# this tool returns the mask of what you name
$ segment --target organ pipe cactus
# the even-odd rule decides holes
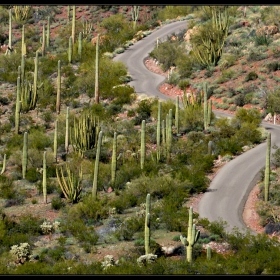
[[[59,185],[64,195],[68,202],[75,203],[76,203],[81,199],[82,189],[82,183],[81,185],[83,174],[82,175],[82,170],[80,167],[79,172],[77,176],[73,171],[72,172],[68,164],[66,164],[66,176],[64,176],[64,170],[63,166],[57,166],[56,169],[56,174]]]
[[[150,252],[150,210],[151,206],[150,195],[149,192],[146,197],[146,204],[145,221],[145,227],[144,231],[145,243],[145,255],[148,255]]]
[[[44,151],[43,156],[43,177],[42,181],[43,195],[43,200],[46,205],[47,203],[47,174],[46,157],[46,151]]]
[[[94,116],[89,110],[84,110],[80,115],[79,117],[74,119],[73,132],[74,133],[70,133],[71,138],[71,142],[74,150],[82,157],[83,157],[85,152],[88,150],[93,149],[96,145],[98,135],[99,131],[99,118],[98,116]]]
[[[97,148],[96,151],[95,165],[94,172],[94,176],[92,192],[93,199],[96,200],[97,196],[97,186],[98,180],[99,166],[100,156],[102,141],[103,133],[101,129],[98,136]]]
[[[145,168],[144,167],[145,160],[146,154],[146,144],[145,140],[146,136],[146,124],[145,120],[142,120],[141,129],[141,146],[140,151],[141,155],[140,158],[141,169]]]
[[[35,109],[37,103],[38,95],[38,89],[39,89],[43,86],[42,82],[38,87],[38,63],[39,65],[38,51],[36,51],[36,54],[34,62],[34,80],[32,85],[29,81],[23,80],[25,81],[21,80],[21,110],[25,112]],[[21,71],[24,71],[24,66],[21,66]]]
[[[193,209],[192,205],[189,209],[188,231],[188,235],[187,238],[181,235],[180,234],[180,239],[183,245],[185,246],[186,250],[186,258],[188,262],[192,262],[193,247],[196,242],[198,241],[200,234],[200,230],[196,230],[196,226],[197,225],[193,224]]]
[[[269,193],[270,175],[270,164],[271,146],[271,134],[272,133],[268,132],[267,139],[266,157],[265,170],[264,187],[264,199],[266,203],[269,199]]]
[[[25,179],[27,169],[28,153],[28,132],[24,132],[23,146],[22,155],[22,178]]]

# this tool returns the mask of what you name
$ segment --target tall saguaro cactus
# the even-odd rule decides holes
[[[140,159],[141,169],[145,168],[144,167],[145,160],[146,154],[146,144],[145,140],[146,136],[146,124],[145,120],[142,120],[141,129],[141,140],[140,155]]]
[[[73,5],[72,10],[72,37],[71,35],[72,39],[72,46],[74,46],[75,40],[76,23],[76,7],[77,6]]]
[[[22,178],[25,179],[27,169],[28,155],[28,132],[24,132],[23,146],[22,155]]]
[[[150,252],[150,210],[151,206],[150,195],[149,192],[146,197],[146,204],[145,221],[145,227],[144,231],[145,243],[145,255],[148,255]]]
[[[69,107],[67,107],[66,110],[66,125],[65,129],[66,127],[65,134],[65,152],[68,153],[69,149]]]
[[[179,103],[179,97],[177,94],[176,98],[176,102],[175,113],[175,123],[176,133],[179,134],[179,112],[180,108]]]
[[[111,164],[111,185],[114,186],[116,178],[117,159],[117,132],[114,132],[113,143],[112,155]]]
[[[48,48],[50,45],[50,16],[48,16],[47,19],[47,25],[46,40],[46,47]]]
[[[47,203],[47,173],[46,156],[46,151],[44,151],[43,156],[43,176],[42,180],[43,196],[43,200],[46,205]]]
[[[6,54],[10,55],[12,51],[12,9],[9,9],[9,35],[8,44],[8,48],[6,52]]]
[[[265,189],[264,190],[264,199],[266,203],[269,199],[269,193],[270,175],[270,164],[271,146],[271,134],[272,133],[268,132],[267,139],[266,157],[265,172],[264,185]]]
[[[99,102],[99,36],[101,35],[97,34],[96,48],[96,52],[95,69],[95,103],[98,104]]]
[[[18,76],[17,79],[17,92],[16,99],[15,116],[15,134],[19,134],[20,118],[20,109],[21,105],[20,94],[20,76]]]
[[[133,22],[133,28],[135,31],[136,27],[137,21],[139,17],[140,6],[136,5],[134,5],[131,10],[131,15]]]
[[[58,121],[56,118],[55,122],[54,131],[54,145],[53,150],[54,158],[54,162],[57,162],[57,151],[58,139],[57,141],[58,135]]]
[[[56,113],[59,114],[60,114],[61,92],[61,62],[62,61],[58,60],[57,78],[57,91],[56,108]]]
[[[158,110],[157,127],[157,136],[156,140],[157,146],[156,145],[157,158],[157,162],[159,162],[161,157],[161,115],[162,107],[162,103],[159,99],[158,104]]]
[[[96,152],[95,165],[94,172],[94,176],[92,192],[92,196],[94,200],[97,198],[97,190],[98,180],[99,166],[100,156],[102,141],[103,134],[102,130],[99,132],[98,139]]]
[[[196,230],[196,226],[197,225],[193,224],[193,208],[192,205],[189,209],[188,231],[188,235],[187,238],[180,235],[180,239],[183,245],[185,246],[186,250],[186,258],[188,262],[192,262],[193,247],[196,242],[198,241],[200,234],[200,230]]]

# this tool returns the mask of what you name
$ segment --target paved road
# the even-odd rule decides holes
[[[250,191],[260,177],[260,170],[265,166],[266,148],[266,142],[265,142],[239,156],[225,165],[214,178],[209,188],[209,191],[204,194],[198,206],[198,211],[201,218],[208,218],[210,222],[217,221],[226,221],[228,225],[225,230],[231,231],[235,228],[243,232],[247,230],[242,218],[243,210]],[[157,36],[160,40],[164,40],[170,34],[178,33],[187,28],[187,21],[181,21],[172,23],[162,27],[133,45],[123,53],[116,56],[114,60],[123,62],[127,65],[129,73],[133,79],[130,83],[138,94],[146,94],[149,96],[156,96],[163,100],[171,99],[158,91],[158,86],[166,79],[160,75],[150,72],[144,65],[144,60],[154,48],[156,45]],[[280,148],[280,126],[263,122],[263,126],[267,128],[271,133],[271,139],[272,147],[275,143]],[[224,114],[214,112],[218,115],[226,116]]]

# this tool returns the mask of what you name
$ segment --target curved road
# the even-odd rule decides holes
[[[260,170],[265,167],[266,147],[266,142],[265,142],[235,158],[235,159],[229,162],[220,170],[211,183],[207,191],[203,196],[198,206],[198,210],[200,218],[207,218],[210,222],[217,221],[225,221],[227,224],[226,230],[230,231],[236,229],[242,232],[246,232],[247,230],[242,217],[243,210],[250,191],[260,177]],[[118,55],[113,59],[116,61],[121,61],[128,67],[128,71],[133,80],[129,84],[134,87],[137,94],[145,94],[149,96],[155,96],[163,100],[167,100],[171,98],[158,91],[158,86],[166,79],[162,76],[151,72],[144,66],[144,60],[155,47],[157,38],[163,41],[167,36],[187,29],[187,21],[179,21],[164,26],[154,31],[149,35],[128,48],[124,53]],[[262,122],[262,125],[271,132],[271,145],[276,145],[280,148],[280,126]],[[218,115],[225,116],[227,115],[215,112]]]

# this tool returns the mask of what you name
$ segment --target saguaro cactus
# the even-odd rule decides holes
[[[22,155],[22,178],[25,179],[27,169],[28,153],[28,132],[24,132],[23,146]]]
[[[43,196],[43,200],[46,205],[47,203],[47,174],[46,157],[46,151],[44,151],[43,156],[43,176],[42,180]]]
[[[95,103],[98,104],[99,102],[99,36],[101,35],[97,34],[96,48],[96,52],[95,69]]]
[[[9,9],[9,32],[8,47],[6,51],[6,54],[10,55],[12,51],[12,11],[13,10]]]
[[[145,236],[145,255],[148,255],[150,252],[150,211],[151,205],[150,196],[149,192],[146,197],[146,201],[145,224],[144,234]]]
[[[73,5],[72,10],[72,37],[71,35],[72,39],[72,46],[74,46],[75,40],[76,24],[76,7],[77,6]]]
[[[50,45],[50,16],[48,16],[47,19],[47,25],[46,40],[46,47],[48,48]]]
[[[65,152],[68,153],[69,149],[69,107],[67,107],[66,110],[66,123],[65,138]]]
[[[3,162],[2,165],[2,169],[0,174],[3,174],[5,172],[6,168],[6,154],[4,154]]]
[[[179,112],[180,108],[179,103],[179,97],[177,94],[176,98],[176,102],[175,115],[175,123],[176,133],[179,134]]]
[[[146,144],[145,140],[146,136],[146,124],[145,120],[142,120],[141,129],[141,142],[140,155],[141,153],[140,159],[141,169],[145,168],[144,167],[145,160],[146,154]]]
[[[56,113],[59,114],[60,114],[61,97],[61,62],[62,61],[58,60],[57,77],[57,91],[56,108]]]
[[[19,134],[20,118],[20,109],[21,105],[20,94],[20,76],[18,76],[17,81],[17,92],[16,99],[15,116],[15,134]]]
[[[111,185],[114,186],[116,178],[117,159],[117,132],[114,132],[113,145],[112,153],[111,166]]]
[[[191,206],[189,210],[188,232],[188,234],[187,238],[180,235],[180,239],[183,245],[185,246],[186,250],[186,258],[188,262],[192,262],[193,247],[196,242],[198,241],[200,234],[200,230],[196,230],[196,226],[197,225],[193,224],[193,207]]]
[[[58,120],[55,120],[54,135],[54,145],[53,150],[54,158],[54,162],[57,162],[57,149],[58,141],[57,143],[58,133]]]
[[[156,148],[157,154],[157,162],[159,162],[161,157],[161,114],[162,102],[160,101],[158,101],[158,110],[157,127],[157,141],[156,139],[157,144]]]
[[[100,156],[102,141],[103,134],[102,129],[99,133],[98,138],[96,154],[95,163],[94,176],[92,192],[93,199],[95,200],[97,196],[97,186],[98,180],[99,164]]]
[[[269,193],[270,175],[270,164],[271,146],[271,134],[272,133],[268,132],[267,139],[266,157],[265,172],[264,185],[265,189],[264,190],[264,199],[266,203],[269,199]]]
[[[73,49],[73,45],[72,36],[69,37],[68,53],[68,62],[71,63],[72,63],[72,57]]]

